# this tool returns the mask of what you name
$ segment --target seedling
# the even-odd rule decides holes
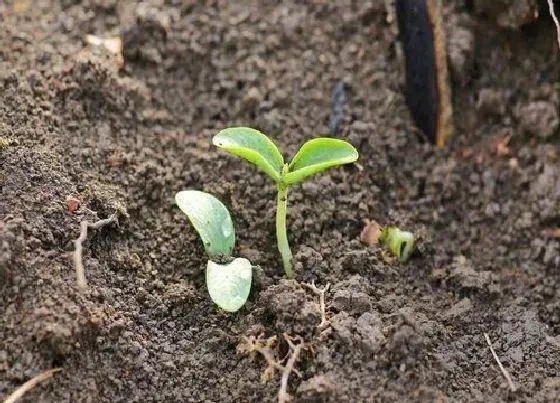
[[[379,237],[379,240],[385,243],[393,255],[397,257],[399,261],[404,262],[410,258],[414,249],[415,243],[415,238],[413,233],[401,230],[397,227],[391,226],[383,229]]]
[[[252,275],[252,267],[250,261],[244,258],[232,258],[232,253],[235,243],[235,234],[232,221],[228,210],[220,201],[210,194],[200,191],[189,190],[178,192],[175,197],[176,204],[185,213],[203,241],[204,248],[209,258],[206,273],[206,283],[211,299],[222,309],[229,312],[236,312],[245,304],[250,291]]]
[[[310,176],[332,167],[355,162],[358,158],[358,153],[353,146],[342,140],[331,138],[317,138],[307,141],[298,151],[289,164],[284,162],[283,157],[274,143],[266,136],[257,130],[244,127],[222,129],[213,139],[213,144],[252,163],[258,167],[274,180],[278,188],[276,218],[276,231],[278,248],[282,257],[284,270],[288,278],[293,278],[292,256],[287,237],[286,224],[287,194],[289,186],[297,183]]]

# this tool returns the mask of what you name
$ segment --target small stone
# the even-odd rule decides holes
[[[476,271],[467,260],[464,256],[460,256],[455,259],[451,273],[449,277],[450,279],[458,282],[463,289],[486,289],[491,283],[491,271]]]
[[[519,162],[518,162],[517,158],[513,157],[515,158],[511,158],[508,162],[509,168],[512,170],[517,170],[519,166]]]
[[[351,344],[352,342],[356,323],[355,319],[345,312],[340,313],[335,315],[331,320],[331,324],[336,336],[345,344]]]
[[[455,304],[448,310],[443,314],[444,319],[450,319],[455,317],[462,316],[472,310],[473,306],[471,300],[468,298],[464,298]]]
[[[357,321],[357,329],[362,338],[362,347],[367,351],[374,353],[378,353],[386,342],[386,339],[381,330],[381,320],[378,314],[370,312],[366,312],[359,317]]]
[[[244,98],[244,102],[250,104],[258,104],[262,98],[259,89],[255,87],[251,87],[247,92]]]
[[[330,395],[335,388],[335,383],[328,377],[324,375],[317,375],[309,379],[302,381],[300,385],[297,390],[298,394],[304,396],[302,397],[319,399],[320,397]]]
[[[505,104],[503,94],[496,90],[492,88],[484,88],[479,91],[478,95],[478,99],[476,107],[478,111],[488,116],[500,116],[504,114],[505,110]]]
[[[342,289],[336,291],[333,297],[331,307],[339,311],[344,311],[350,313],[361,313],[369,311],[372,307],[369,296],[367,294],[348,289]]]

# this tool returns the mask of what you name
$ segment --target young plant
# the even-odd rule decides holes
[[[366,224],[360,235],[360,240],[364,243],[370,246],[376,244],[380,241],[383,242],[393,255],[401,262],[406,262],[412,255],[414,251],[416,240],[414,234],[408,231],[404,231],[395,226],[390,226],[383,228],[375,221],[366,220]]]
[[[250,291],[252,275],[252,267],[249,260],[242,258],[232,258],[231,256],[235,243],[235,234],[232,221],[228,210],[220,201],[210,194],[201,191],[188,190],[177,193],[175,197],[176,204],[187,216],[203,242],[204,248],[209,258],[206,273],[206,283],[211,299],[222,309],[229,312],[236,312],[245,304]]]
[[[276,218],[276,231],[278,248],[282,257],[284,270],[288,278],[293,278],[292,255],[288,241],[286,228],[287,196],[289,186],[302,181],[307,177],[313,175],[331,167],[355,162],[358,158],[358,153],[353,146],[342,140],[331,138],[317,138],[307,141],[299,150],[289,163],[285,163],[283,157],[274,143],[266,136],[257,130],[244,127],[235,127],[222,130],[213,138],[213,144],[235,155],[245,159],[258,167],[274,180],[278,188]]]
[[[401,230],[397,227],[391,226],[383,229],[379,237],[379,240],[385,243],[393,255],[397,257],[399,261],[404,262],[408,260],[411,256],[415,246],[415,238],[413,233]]]

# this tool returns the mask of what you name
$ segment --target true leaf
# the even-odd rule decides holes
[[[296,154],[289,165],[289,170],[284,178],[284,182],[289,185],[296,183],[302,180],[306,177],[320,172],[331,167],[354,162],[358,159],[358,153],[354,147],[348,143],[342,140],[330,138],[315,138],[305,143]]]
[[[222,309],[229,312],[235,312],[241,308],[246,302],[250,291],[252,276],[252,267],[250,261],[244,258],[237,258],[228,264],[218,264],[210,260],[208,262],[206,274],[206,282],[211,299]]]
[[[176,203],[179,207],[188,217],[193,226],[199,234],[202,240],[206,252],[210,258],[226,257],[230,257],[235,243],[235,234],[232,221],[228,210],[220,201],[213,196],[204,192],[192,190],[177,192],[175,199]]]
[[[235,127],[222,130],[213,138],[213,144],[231,153],[247,160],[257,166],[276,181],[280,181],[280,176],[284,163],[283,158],[276,146],[269,138],[257,130],[245,127]]]

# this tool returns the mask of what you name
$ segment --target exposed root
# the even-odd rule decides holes
[[[271,348],[277,339],[275,335],[265,340],[262,335],[249,337],[243,336],[243,342],[238,345],[237,349],[238,353],[247,354],[253,359],[257,352],[263,356],[267,364],[267,366],[261,376],[261,382],[265,383],[272,379],[277,369],[282,375],[280,388],[278,394],[278,403],[285,403],[289,401],[290,397],[287,391],[289,377],[292,372],[301,378],[301,373],[294,367],[301,353],[301,351],[310,347],[298,336],[293,338],[286,334],[282,334],[289,347],[288,358],[285,365],[280,364],[284,359],[278,360]]]
[[[296,373],[300,377],[302,376],[293,368],[302,350],[306,348],[305,344],[301,338],[297,338],[298,343],[296,345],[293,338],[284,333],[284,337],[290,348],[291,354],[285,366],[283,371],[281,381],[281,385],[278,394],[278,403],[285,403],[289,401],[290,397],[287,391],[289,376],[292,372]]]
[[[516,392],[516,387],[507,371],[503,366],[492,346],[491,341],[488,334],[484,332],[484,336],[486,340],[491,352],[501,371],[503,375],[507,381],[510,389],[512,392]]]
[[[87,238],[88,229],[97,229],[114,222],[118,224],[117,215],[116,213],[111,215],[107,218],[91,223],[85,220],[80,223],[80,236],[75,241],[75,251],[73,257],[77,278],[77,284],[80,289],[85,289],[87,286],[83,264],[83,260],[82,256],[83,252],[83,248],[82,244]]]
[[[548,1],[549,11],[552,18],[556,27],[557,33],[557,40],[559,48],[560,50],[560,24],[557,17],[555,13],[553,0],[546,0]]]
[[[302,285],[308,288],[320,297],[321,322],[318,326],[319,329],[323,329],[328,326],[331,322],[327,319],[326,312],[325,298],[325,294],[330,287],[329,283],[321,289],[317,287],[313,280],[311,284],[302,283]]]
[[[37,375],[23,384],[9,395],[3,403],[14,403],[24,395],[24,394],[32,389],[40,383],[52,377],[53,374],[62,371],[62,368],[55,368],[43,372]]]
[[[243,336],[243,342],[238,345],[237,348],[238,353],[243,354],[248,354],[253,360],[257,352],[260,353],[264,358],[267,364],[267,367],[261,375],[261,382],[265,383],[272,379],[276,370],[281,372],[284,371],[284,367],[279,363],[271,349],[272,345],[276,342],[276,335],[264,340],[262,334],[257,337],[252,335],[248,337]]]

